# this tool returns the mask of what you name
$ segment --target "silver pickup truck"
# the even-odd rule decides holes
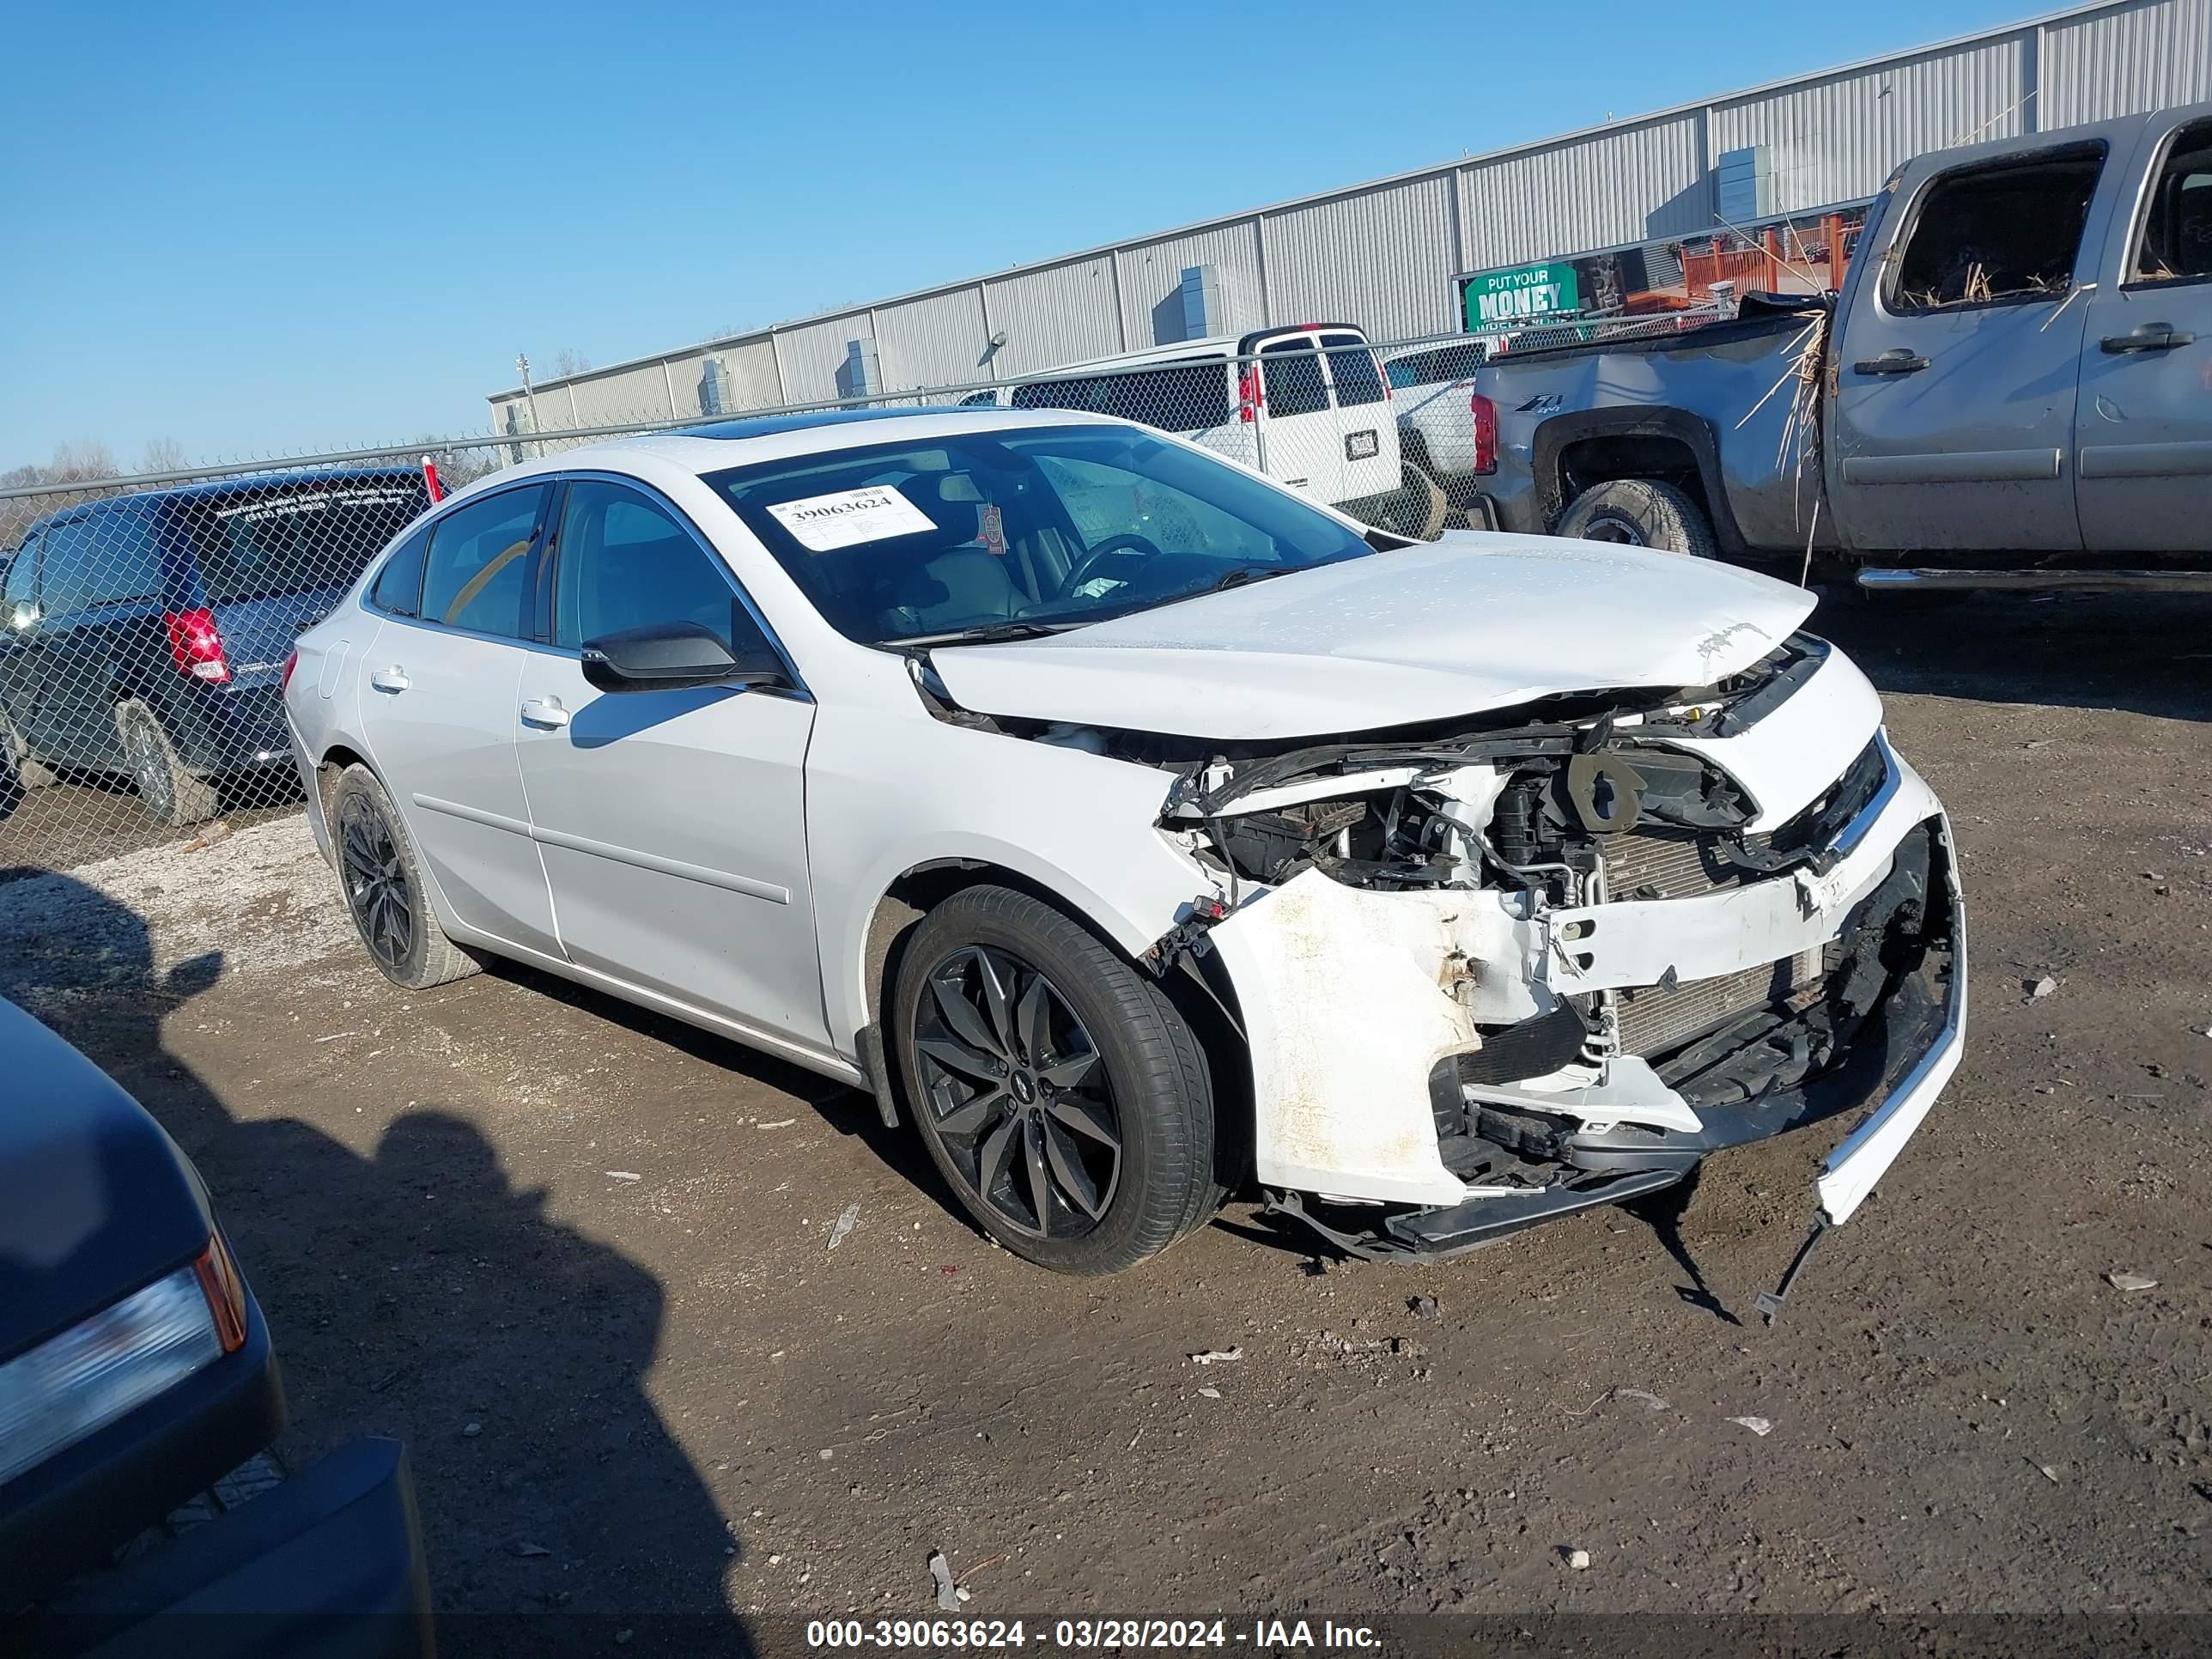
[[[2212,103],[1931,154],[1900,167],[1871,208],[1840,295],[1748,300],[1736,319],[1683,333],[1492,356],[1474,374],[1472,390],[1496,406],[1498,456],[1473,505],[1476,524],[1713,554],[1844,562],[1864,586],[2212,586]]]

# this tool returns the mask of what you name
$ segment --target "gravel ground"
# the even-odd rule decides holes
[[[1686,1206],[1580,1216],[1439,1267],[1323,1266],[1243,1206],[1145,1270],[1102,1283],[1052,1279],[991,1248],[953,1213],[923,1157],[856,1095],[608,1000],[514,972],[410,997],[362,965],[298,820],[262,824],[216,846],[0,884],[0,976],[149,1101],[217,1192],[289,1370],[298,1455],[373,1431],[410,1441],[440,1605],[453,1613],[538,1613],[527,1644],[607,1646],[641,1613],[690,1613],[690,1652],[795,1614],[930,1615],[930,1551],[968,1577],[969,1616],[1565,1612],[1832,1614],[2166,1613],[2212,1616],[2212,1160],[2205,1157],[2212,1017],[2212,706],[2203,667],[2212,607],[2115,600],[1880,613],[1831,599],[1820,617],[1884,683],[1897,740],[1945,795],[1961,838],[1973,928],[1974,1027],[1966,1065],[1874,1202],[1823,1247],[1772,1331],[1749,1312],[1802,1236],[1812,1170],[1835,1136],[1818,1129],[1715,1159]]]

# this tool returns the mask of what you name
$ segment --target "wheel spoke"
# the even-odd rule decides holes
[[[975,1050],[954,1036],[916,1038],[915,1048],[942,1066],[980,1081],[995,1084],[1006,1075],[1006,1063],[994,1055]]]
[[[1003,1086],[986,1090],[941,1115],[938,1121],[940,1130],[947,1133],[971,1137],[981,1130],[1007,1102],[1008,1097]]]
[[[1012,1002],[1019,970],[1010,962],[979,947],[975,955],[983,1000],[996,1040],[997,1051],[1011,1057],[1019,1054],[1012,1012]]]
[[[978,1051],[1003,1056],[1006,1049],[968,999],[957,969],[946,968],[932,975],[929,984],[943,1018],[956,1035]]]
[[[999,1124],[983,1141],[977,1156],[976,1185],[978,1192],[996,1206],[990,1196],[1006,1163],[1021,1125],[1019,1118],[1009,1115]]]
[[[1045,1156],[1062,1192],[1094,1221],[1103,1213],[1103,1202],[1082,1162],[1078,1148],[1056,1123],[1046,1124],[1043,1137]]]
[[[1048,1112],[1055,1123],[1084,1136],[1118,1155],[1121,1146],[1119,1138],[1107,1124],[1102,1122],[1091,1109],[1079,1102],[1054,1101],[1048,1105]]]
[[[1097,1065],[1099,1058],[1096,1050],[1063,1057],[1038,1068],[1039,1075],[1049,1085],[1057,1089],[1066,1090],[1075,1088],[1085,1079]]]
[[[1023,1136],[1029,1187],[1035,1209],[1036,1224],[1040,1231],[1050,1234],[1050,1195],[1052,1184],[1044,1158],[1042,1132],[1031,1132]]]
[[[1024,1059],[1042,1073],[1050,1048],[1048,989],[1042,974],[1032,976],[1019,1001],[1019,1028]]]

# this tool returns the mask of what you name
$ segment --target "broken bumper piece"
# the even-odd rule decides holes
[[[1620,1203],[1679,1182],[1711,1153],[1858,1113],[1864,1115],[1829,1158],[1817,1188],[1823,1224],[1845,1222],[1893,1164],[1960,1063],[1966,1007],[1964,915],[1948,829],[1931,791],[1882,744],[1888,781],[1833,849],[1823,872],[1735,883],[1704,896],[1596,905],[1534,925],[1492,914],[1479,893],[1358,895],[1314,877],[1285,884],[1281,931],[1230,920],[1215,934],[1249,1010],[1261,982],[1270,993],[1253,1028],[1256,1084],[1285,1085],[1260,1112],[1259,1173],[1277,1208],[1358,1255],[1446,1256],[1582,1209]],[[1691,1026],[1598,1065],[1503,1082],[1483,1064],[1514,1049],[1494,1024],[1479,1045],[1449,1040],[1456,1009],[1503,994],[1516,947],[1531,996],[1521,1048],[1558,1058],[1544,1024],[1571,995],[1586,1012],[1603,1000],[1588,994],[1644,985],[1716,998]],[[1477,996],[1454,994],[1453,963],[1482,980]],[[1420,1097],[1408,1099],[1407,1063],[1427,1068]],[[1561,951],[1559,933],[1571,926],[1577,951]],[[1747,1001],[1730,975],[1762,988]]]

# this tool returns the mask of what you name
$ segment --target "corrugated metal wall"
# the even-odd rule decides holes
[[[702,362],[723,360],[736,408],[833,398],[848,340],[873,337],[884,386],[894,391],[1006,379],[1182,337],[1178,289],[1184,269],[1210,263],[1218,271],[1226,313],[1218,331],[1321,319],[1358,322],[1380,343],[1456,328],[1455,275],[1716,229],[1714,168],[1724,151],[1764,146],[1776,215],[1865,198],[1898,162],[1929,149],[2212,99],[2212,0],[2123,0],[1571,136],[935,289],[547,384],[537,394],[544,426],[696,416]],[[495,431],[520,392],[492,397]]]
[[[1893,167],[1914,155],[1949,145],[2013,137],[2027,130],[2026,42],[2015,37],[1957,51],[1900,61],[1712,106],[1709,126],[1714,155],[1747,146],[1765,145],[1773,186],[1771,211],[1785,214],[1875,195]]]
[[[2136,111],[2212,100],[2212,0],[2143,0],[2134,4],[2047,25],[2042,29],[2041,125],[2049,128],[2096,121]]]
[[[1377,339],[1412,337],[1455,328],[1452,276],[1463,269],[1452,231],[1455,216],[1449,175],[1437,174],[1337,198],[1263,218],[1272,321],[1357,320]]]
[[[1465,270],[1512,265],[1565,254],[1712,228],[1711,183],[1700,137],[1700,117],[1693,114],[1603,131],[1583,138],[1461,168],[1459,180]]]

